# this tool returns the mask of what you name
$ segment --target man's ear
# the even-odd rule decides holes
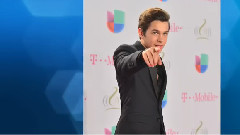
[[[141,28],[138,28],[138,34],[141,39],[144,35],[143,32]]]

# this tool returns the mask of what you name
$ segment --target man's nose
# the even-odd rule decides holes
[[[161,43],[163,39],[163,38],[162,34],[159,34],[157,41]]]

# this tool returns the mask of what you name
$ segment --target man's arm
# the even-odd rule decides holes
[[[138,71],[142,68],[147,66],[144,61],[142,55],[142,51],[136,51],[132,46],[126,45],[120,45],[122,46],[118,47],[114,53],[114,64],[117,74],[123,76],[130,76]]]

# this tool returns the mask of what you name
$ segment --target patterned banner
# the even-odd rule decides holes
[[[163,110],[163,116],[167,134],[171,135],[180,134],[220,134],[220,0],[196,0],[192,1],[188,0],[133,0],[129,1],[125,0],[104,0],[100,1],[90,0],[85,0],[84,3],[84,134],[114,134],[117,123],[120,115],[120,98],[113,62],[113,52],[120,44],[133,44],[138,39],[137,28],[139,15],[145,10],[152,7],[159,7],[167,11],[171,17],[170,22],[171,28],[166,46],[161,54],[165,65],[168,77],[168,83],[162,106]]]

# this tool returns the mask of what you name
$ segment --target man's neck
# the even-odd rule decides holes
[[[147,49],[145,45],[144,46],[144,41],[140,40],[142,46],[146,49]]]

